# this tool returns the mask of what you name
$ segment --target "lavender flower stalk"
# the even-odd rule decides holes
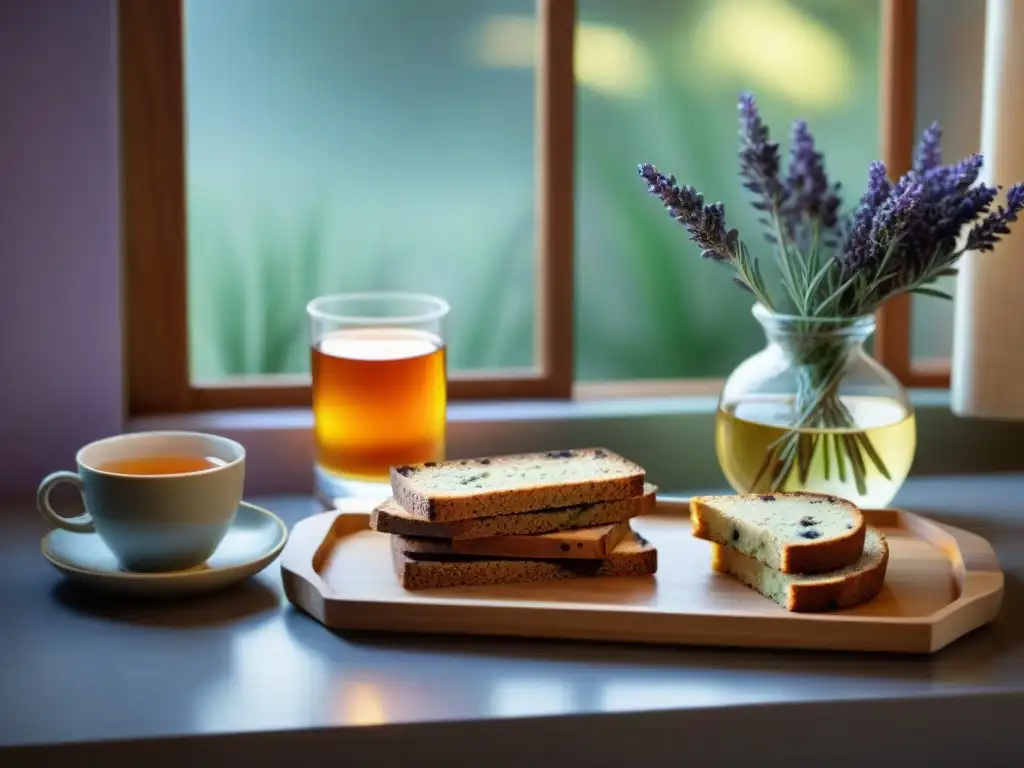
[[[858,207],[851,215],[846,242],[839,256],[843,273],[848,275],[862,268],[870,260],[872,247],[871,230],[875,214],[890,195],[893,187],[889,181],[885,165],[878,160],[870,165],[868,185],[860,200]]]
[[[958,258],[966,251],[990,252],[1024,211],[1024,183],[1010,187],[1004,204],[992,210],[1000,189],[978,182],[983,162],[981,155],[971,155],[953,164],[942,164],[941,131],[936,122],[924,131],[915,153],[913,167],[894,184],[882,162],[871,163],[866,187],[853,210],[841,217],[840,186],[830,181],[810,128],[801,120],[793,124],[786,176],[781,180],[779,145],[773,141],[752,94],[740,96],[738,163],[742,186],[751,193],[779,269],[782,293],[767,290],[757,258],[751,256],[737,231],[726,227],[723,204],[705,204],[703,195],[646,164],[638,168],[650,191],[686,229],[705,257],[733,268],[736,281],[771,312],[817,319],[820,329],[822,317],[838,327],[871,313],[894,296],[910,293],[949,298],[932,285],[938,278],[955,274]],[[837,430],[824,438],[826,478],[831,454],[841,477],[847,461],[863,494],[869,462],[887,477],[886,467],[865,434],[859,431],[838,390],[846,355],[845,347],[810,336],[787,350],[797,365],[798,390],[795,396],[796,417],[792,432],[771,446],[760,474],[770,477],[770,488],[781,488],[795,467],[804,479],[818,443],[815,430]]]
[[[669,214],[687,229],[693,241],[702,249],[702,257],[720,261],[734,262],[735,258],[733,252],[738,236],[737,229],[726,230],[723,203],[705,205],[703,197],[692,187],[678,187],[674,177],[666,177],[650,164],[641,164],[637,171],[648,183],[648,191],[661,199]]]
[[[933,122],[924,132],[915,157],[914,169],[919,174],[941,165],[941,131],[937,122]]]
[[[787,203],[783,210],[790,230],[796,230],[802,218],[807,217],[814,226],[826,231],[834,229],[838,223],[838,212],[841,202],[839,195],[839,184],[830,184],[825,171],[822,153],[816,152],[814,139],[805,121],[798,121],[793,125],[789,170],[785,186]]]
[[[785,198],[785,191],[778,178],[780,165],[778,144],[770,141],[769,131],[760,116],[754,97],[749,94],[742,95],[739,103],[740,125],[740,149],[739,153],[740,175],[745,181],[744,186],[759,198],[752,204],[756,210],[767,211],[780,207]]]
[[[990,213],[979,223],[971,229],[966,240],[965,251],[976,250],[983,252],[992,250],[1001,237],[1010,233],[1009,224],[1017,221],[1019,213],[1024,207],[1024,184],[1017,184],[1011,187],[1007,195],[1007,207],[1000,206],[995,213]]]
[[[762,280],[755,262],[751,262],[747,248],[740,242],[738,230],[726,227],[724,205],[720,202],[705,205],[704,198],[693,187],[677,187],[675,177],[666,177],[651,164],[642,164],[638,166],[639,175],[648,183],[648,192],[660,199],[672,218],[684,226],[690,235],[690,239],[700,247],[702,257],[727,264],[735,270],[734,281],[762,301],[766,301]]]

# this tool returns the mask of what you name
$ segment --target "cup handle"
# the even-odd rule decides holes
[[[37,492],[37,507],[40,513],[56,526],[76,533],[89,533],[95,531],[92,516],[87,512],[72,518],[65,518],[56,513],[50,502],[50,494],[54,487],[65,482],[75,486],[84,497],[82,480],[77,473],[68,471],[58,471],[47,476],[41,483]]]

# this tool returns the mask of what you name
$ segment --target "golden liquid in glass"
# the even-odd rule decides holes
[[[862,507],[880,508],[888,505],[910,471],[916,447],[915,415],[893,399],[867,396],[846,396],[842,398],[859,428],[843,430],[812,429],[799,431],[805,434],[831,435],[861,432],[869,439],[889,473],[890,478],[886,478],[872,461],[865,457],[866,475],[866,493],[860,493],[848,460],[845,465],[845,479],[838,470],[835,449],[830,451],[827,477],[824,441],[819,440],[810,461],[807,481],[802,483],[799,473],[795,468],[789,473],[781,489],[785,491],[804,490],[830,494],[845,498]],[[771,444],[791,431],[787,425],[792,415],[792,397],[765,396],[745,400],[734,406],[719,410],[716,417],[716,448],[720,464],[730,485],[739,493],[761,493],[769,491],[771,479],[765,474],[754,488],[754,482]]]
[[[312,350],[312,384],[317,462],[321,468],[343,477],[372,482],[387,481],[390,466],[442,460],[444,456],[446,399],[445,345],[436,335],[413,330],[374,328],[337,331],[324,336]]]

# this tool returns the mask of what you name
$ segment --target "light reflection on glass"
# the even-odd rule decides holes
[[[495,682],[490,698],[490,714],[502,717],[550,715],[567,713],[573,706],[573,693],[569,685],[562,681],[546,679],[514,679]]]

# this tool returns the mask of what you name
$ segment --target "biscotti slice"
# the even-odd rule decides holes
[[[412,516],[432,522],[440,522],[519,513],[604,501],[624,499],[643,494],[645,472],[642,467],[603,448],[592,448],[458,460],[392,467],[389,473],[394,499]]]
[[[889,557],[888,545],[884,535],[869,525],[862,555],[854,565],[826,573],[810,575],[784,574],[730,547],[713,544],[712,568],[716,571],[728,574],[792,612],[820,612],[850,608],[875,598],[883,586]]]
[[[691,497],[691,519],[693,536],[731,547],[781,572],[792,574],[822,573],[844,567],[857,562],[863,550],[866,525],[861,511],[851,502],[832,496],[798,492],[755,495]]]
[[[393,537],[392,553],[397,577],[404,588],[410,590],[534,582],[577,578],[647,576],[657,571],[657,549],[637,533],[631,532],[607,558],[590,560],[540,560],[483,558],[467,555],[433,555],[409,554],[403,551],[398,537]]]
[[[434,523],[422,520],[408,513],[392,498],[378,505],[370,514],[370,527],[377,531],[408,536],[453,540],[513,536],[537,535],[555,531],[566,531],[622,521],[653,512],[656,500],[657,486],[647,483],[643,495],[624,499],[531,512]]]
[[[607,557],[631,530],[628,521],[599,526],[528,536],[505,536],[485,538],[451,540],[398,536],[402,550],[408,554],[458,554],[505,558],[556,559],[602,559]]]

